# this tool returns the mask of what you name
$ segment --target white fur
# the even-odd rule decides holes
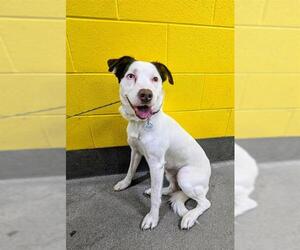
[[[149,166],[151,179],[151,188],[145,192],[151,195],[151,208],[149,212],[145,217],[141,225],[142,229],[151,229],[157,226],[159,219],[159,211],[162,194],[172,194],[170,201],[173,210],[182,217],[181,226],[182,229],[189,229],[197,222],[197,218],[207,209],[210,207],[210,202],[205,198],[209,188],[209,181],[211,173],[210,163],[205,153],[193,137],[186,132],[176,121],[164,113],[161,107],[163,100],[162,80],[156,68],[152,63],[137,61],[130,65],[124,77],[120,83],[120,97],[122,104],[120,112],[129,122],[127,129],[128,138],[128,142],[131,148],[131,160],[128,172],[125,178],[114,186],[114,190],[123,190],[129,186],[143,154]],[[127,96],[133,105],[140,105],[137,94],[140,89],[150,89],[153,93],[153,98],[151,104],[153,111],[161,110],[152,116],[148,121],[142,120],[138,118],[125,97]],[[184,205],[185,201],[190,198],[197,201],[197,206],[189,212]],[[164,171],[170,184],[168,188],[162,189]],[[125,76],[129,73],[134,73],[137,77],[135,81],[129,79]],[[159,78],[159,82],[154,82],[150,80],[155,76]],[[147,122],[151,124],[151,128],[146,126]]]
[[[244,149],[239,146],[240,145],[235,144],[235,216],[241,215],[247,211],[256,207],[257,205],[256,201],[255,201],[248,196],[253,192],[255,186],[255,181],[258,174],[258,170],[256,162]]]

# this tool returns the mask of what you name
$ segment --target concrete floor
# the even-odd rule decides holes
[[[300,182],[300,161],[286,162],[259,163],[260,172],[257,180],[256,189],[252,196],[258,203],[257,208],[237,218],[233,225],[233,172],[232,165],[214,165],[209,198],[212,202],[212,207],[199,218],[199,224],[189,231],[181,231],[178,227],[180,219],[169,208],[165,199],[162,205],[160,222],[157,228],[152,231],[143,232],[139,228],[142,218],[148,211],[150,204],[149,198],[142,195],[143,190],[149,185],[149,176],[142,173],[132,187],[125,191],[117,193],[112,191],[112,185],[123,177],[121,176],[111,176],[72,180],[67,182],[67,235],[65,231],[66,220],[65,215],[65,177],[58,177],[0,180],[0,249],[7,250],[22,249],[65,249],[67,237],[67,249],[74,249],[225,249],[233,249],[233,239],[235,235],[235,250],[266,250],[299,249],[300,243],[300,202],[299,198]],[[190,202],[189,206],[195,205]]]
[[[259,164],[259,175],[256,184],[256,188],[252,196],[258,203],[258,207],[236,218],[235,223],[235,250],[281,250],[286,249],[293,250],[300,249],[300,197],[299,193],[300,187],[300,161],[290,161],[288,162],[273,162]]]
[[[180,218],[172,212],[167,203],[167,199],[163,199],[160,213],[160,221],[158,227],[151,231],[142,231],[139,227],[144,215],[148,212],[150,205],[150,198],[143,195],[143,191],[149,186],[149,175],[146,173],[139,173],[139,176],[133,185],[125,191],[117,192],[113,192],[112,188],[115,183],[123,178],[125,175],[119,175],[79,179],[67,181],[67,248],[72,250],[79,249],[131,249],[202,249],[217,250],[224,249],[228,250],[233,249],[233,229],[234,225],[233,220],[233,163],[221,163],[215,165],[212,172],[211,185],[208,197],[212,203],[212,207],[207,211],[198,219],[199,224],[194,226],[190,231],[183,231],[179,229]],[[195,205],[191,200],[187,206]]]
[[[3,250],[34,250],[39,249],[48,250],[62,250],[66,248],[65,234],[66,216],[65,218],[66,201],[65,197],[66,193],[65,182],[65,176],[60,177],[51,177],[23,179],[0,180],[0,249]]]

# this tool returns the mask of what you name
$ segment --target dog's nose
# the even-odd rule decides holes
[[[153,94],[151,90],[149,89],[141,89],[140,91],[139,89],[138,96],[141,101],[141,102],[145,103],[149,103],[152,99],[153,98]]]

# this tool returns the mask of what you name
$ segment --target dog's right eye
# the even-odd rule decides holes
[[[126,76],[128,80],[129,78],[130,80],[135,79],[135,75],[131,73],[130,73]]]

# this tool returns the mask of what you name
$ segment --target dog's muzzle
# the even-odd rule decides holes
[[[159,112],[160,110],[161,109],[157,110],[159,111],[153,112],[151,107],[147,105],[134,106],[129,99],[127,95],[125,96],[129,104],[134,111],[136,116],[140,119],[143,120],[149,119],[151,116]]]

